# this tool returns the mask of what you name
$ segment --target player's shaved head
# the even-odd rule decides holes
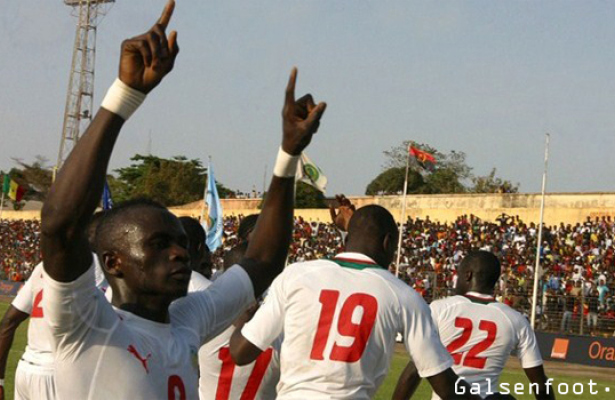
[[[91,250],[96,254],[96,234],[98,227],[102,220],[105,214],[105,211],[98,211],[92,215],[92,217],[88,225],[87,231],[88,237],[88,241],[90,245]]]
[[[462,261],[458,269],[458,273],[457,294],[464,294],[468,291],[475,291],[485,294],[492,294],[500,276],[501,272],[501,264],[497,257],[492,253],[480,250],[470,252]]]
[[[258,214],[252,214],[243,218],[240,223],[238,230],[238,237],[240,242],[249,241],[250,233],[254,230],[258,218]]]
[[[135,223],[140,216],[140,212],[147,208],[168,212],[167,208],[159,203],[149,199],[143,198],[122,202],[112,209],[105,212],[98,225],[96,232],[96,249],[101,252],[108,251],[120,250],[128,246],[125,235],[127,226]]]
[[[190,254],[191,264],[191,268],[208,278],[211,278],[211,268],[212,266],[211,253],[206,244],[207,235],[202,225],[195,218],[184,216],[179,218],[180,221],[188,237],[189,241],[188,250]]]
[[[244,257],[246,251],[248,247],[248,243],[249,242],[245,241],[235,246],[227,252],[226,252],[224,256],[223,271],[227,270],[234,265],[239,264]]]
[[[392,261],[398,236],[398,230],[396,222],[390,212],[383,207],[376,205],[369,205],[361,208],[355,212],[350,220],[348,227],[348,235],[346,241],[346,251],[353,251],[365,254],[369,256],[381,266],[387,268]]]

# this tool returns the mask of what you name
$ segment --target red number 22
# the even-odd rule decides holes
[[[456,365],[461,365],[463,360],[463,366],[479,369],[484,369],[487,358],[478,356],[483,352],[493,345],[497,334],[497,325],[491,321],[481,320],[479,324],[479,330],[487,332],[487,337],[483,340],[472,347],[467,353],[459,352],[454,352],[464,346],[469,340],[471,336],[473,328],[472,320],[458,316],[455,321],[455,327],[463,329],[461,336],[450,343],[446,348],[452,356]]]

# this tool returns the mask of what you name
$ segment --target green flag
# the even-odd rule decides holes
[[[3,192],[4,194],[8,194],[10,190],[10,186],[11,181],[9,175],[7,174],[4,175],[3,188]]]

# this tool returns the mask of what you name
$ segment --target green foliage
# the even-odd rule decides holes
[[[44,201],[49,191],[52,181],[52,169],[47,165],[48,161],[45,157],[38,155],[33,163],[27,163],[17,158],[13,158],[13,161],[19,165],[11,169],[7,175],[25,189],[24,195],[21,201],[16,202],[5,196],[5,204],[11,204],[13,209],[17,211],[23,209],[27,201],[33,200],[40,201]],[[4,174],[2,173],[2,179]]]
[[[319,191],[310,185],[302,182],[297,182],[295,197],[295,208],[300,209],[328,208],[323,193]],[[261,209],[268,193],[264,192],[257,209]]]
[[[472,192],[479,193],[517,193],[519,188],[519,183],[514,184],[508,180],[504,180],[500,178],[495,176],[496,172],[494,167],[488,175],[480,177],[475,177],[472,179],[473,183],[473,187],[471,189]]]
[[[206,170],[199,159],[190,160],[182,156],[175,156],[170,159],[166,159],[150,155],[145,156],[138,154],[131,158],[133,162],[130,166],[116,170],[118,178],[109,177],[109,186],[115,202],[123,201],[139,197],[148,197],[166,206],[182,205],[202,199],[206,180]],[[221,184],[217,184],[219,194],[221,198],[226,198],[231,191]]]
[[[298,182],[296,188],[295,204],[295,208],[307,209],[326,208],[325,198],[322,192],[319,191],[310,185],[306,184],[302,182]]]
[[[389,194],[396,194],[403,191],[403,187],[409,146],[412,143],[414,147],[431,154],[435,157],[436,161],[432,172],[425,171],[411,157],[409,167],[409,174],[408,193],[418,193],[439,194],[472,192],[476,193],[517,192],[519,185],[495,176],[495,169],[488,175],[484,177],[475,177],[472,173],[472,168],[466,164],[466,153],[458,151],[452,151],[446,154],[427,144],[418,144],[406,141],[401,144],[384,152],[386,159],[383,172],[376,177],[366,188],[366,195],[372,195],[380,193]]]
[[[386,195],[397,194],[403,192],[403,187],[405,179],[405,167],[394,167],[386,170],[379,175],[367,186],[366,193],[368,195],[378,195],[382,194]],[[420,193],[425,184],[424,180],[421,174],[411,169],[408,176],[408,193]]]

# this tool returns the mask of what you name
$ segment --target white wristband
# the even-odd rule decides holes
[[[106,95],[100,106],[114,113],[126,120],[136,111],[146,98],[146,94],[130,87],[117,78],[110,88],[108,90]]]
[[[283,178],[295,177],[297,169],[298,164],[301,156],[293,156],[287,153],[280,147],[277,157],[276,162],[273,173],[275,176]]]
[[[5,384],[4,379],[0,379],[0,386],[2,386],[2,388]]]

